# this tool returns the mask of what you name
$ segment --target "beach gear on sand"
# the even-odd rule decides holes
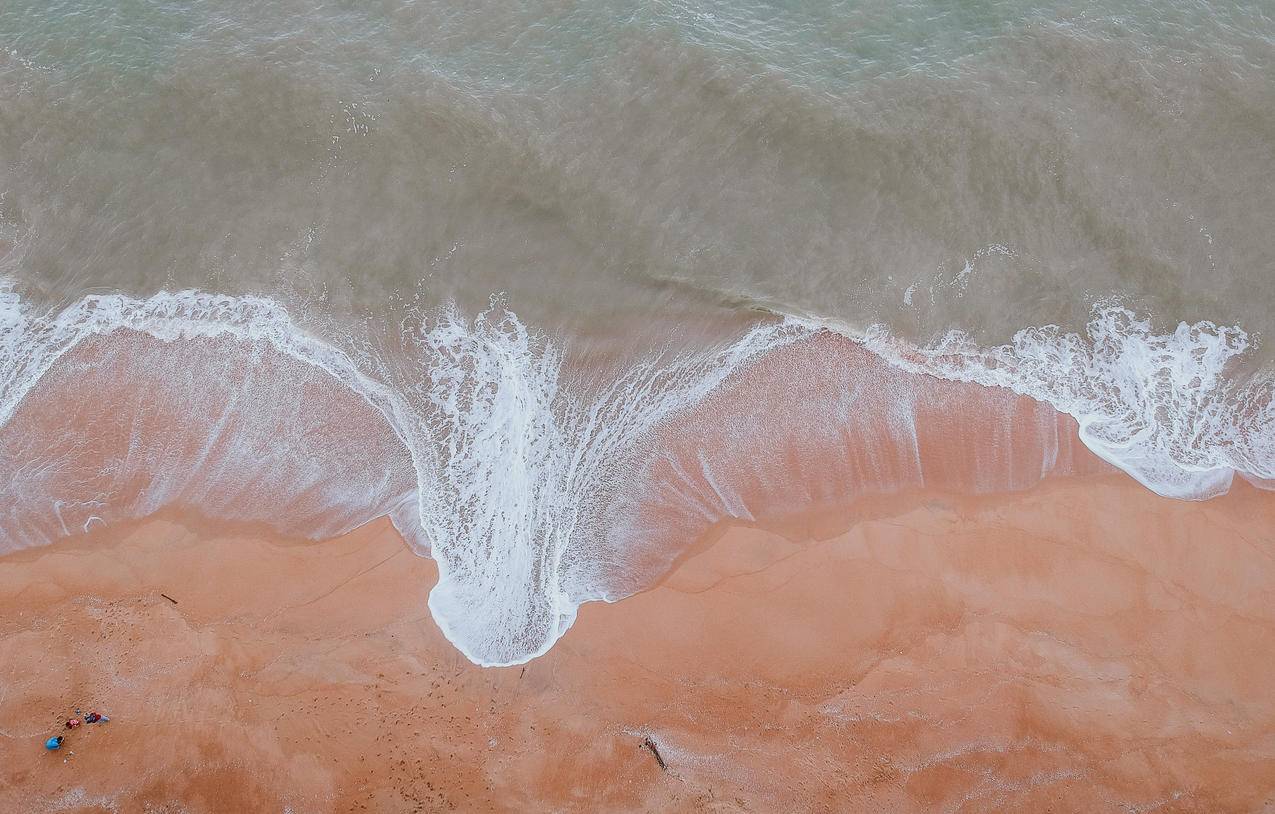
[[[102,718],[99,714],[95,712],[90,712],[85,718],[85,723],[92,724],[97,722]]]
[[[82,721],[77,718],[71,718],[66,723],[66,728],[71,729],[75,728],[81,725]]]
[[[48,739],[44,744],[46,749],[51,750],[55,750],[59,749],[62,743],[63,739],[61,736],[56,736]]]

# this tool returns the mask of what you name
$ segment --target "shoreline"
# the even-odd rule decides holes
[[[1275,703],[1266,691],[1267,667],[1275,649],[1275,614],[1264,600],[1275,587],[1275,497],[1244,484],[1205,504],[1159,499],[1122,475],[1056,479],[1023,493],[968,497],[922,490],[864,503],[848,527],[805,542],[814,526],[722,524],[692,548],[657,585],[616,603],[585,603],[575,624],[547,654],[519,668],[476,668],[447,643],[430,618],[424,599],[437,574],[433,561],[413,555],[385,518],[320,544],[170,513],[0,558],[0,637],[8,654],[0,706],[0,739],[11,758],[0,777],[0,808],[87,812],[180,804],[185,811],[619,810],[935,810],[1119,810],[1125,805],[1175,810],[1244,811],[1258,809],[1275,789]],[[112,723],[73,731],[60,752],[45,752],[40,744],[76,706],[99,708]]]

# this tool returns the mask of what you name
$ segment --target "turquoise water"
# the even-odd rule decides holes
[[[12,2],[0,11],[0,26],[11,51],[40,66],[68,71],[68,77],[82,82],[96,72],[154,77],[194,50],[277,58],[292,67],[325,70],[356,80],[369,76],[368,69],[438,72],[476,87],[548,85],[584,78],[640,32],[656,32],[743,63],[773,69],[829,90],[876,78],[921,72],[936,76],[957,76],[963,61],[983,56],[1026,36],[1032,26],[1066,27],[1072,35],[1125,41],[1130,48],[1162,49],[1189,54],[1220,50],[1250,58],[1255,66],[1268,66],[1273,11],[1265,3],[1023,3],[1019,2],[793,3],[548,3],[494,4],[388,3],[244,4],[212,2],[46,3]]]

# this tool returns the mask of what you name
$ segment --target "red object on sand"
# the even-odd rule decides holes
[[[79,726],[82,722],[76,718],[72,718],[66,722],[66,728],[71,729]]]
[[[95,712],[90,712],[85,718],[86,722],[91,724],[97,722],[100,718],[99,714]]]

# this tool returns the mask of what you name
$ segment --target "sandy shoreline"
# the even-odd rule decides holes
[[[220,526],[172,513],[0,558],[0,810],[100,811],[777,810],[1257,811],[1275,800],[1275,695],[1269,691],[1269,666],[1275,658],[1275,496],[1238,483],[1232,494],[1203,504],[1165,501],[1120,475],[1051,481],[1024,494],[972,498],[920,492],[860,505],[858,522],[819,541],[793,541],[771,529],[719,528],[655,589],[613,605],[591,604],[550,653],[523,668],[478,669],[445,642],[424,606],[436,569],[411,553],[386,520],[335,540],[304,544],[253,528]],[[112,723],[74,731],[62,751],[48,754],[40,745],[75,707],[108,712]],[[649,734],[669,767],[664,772],[642,743]]]

